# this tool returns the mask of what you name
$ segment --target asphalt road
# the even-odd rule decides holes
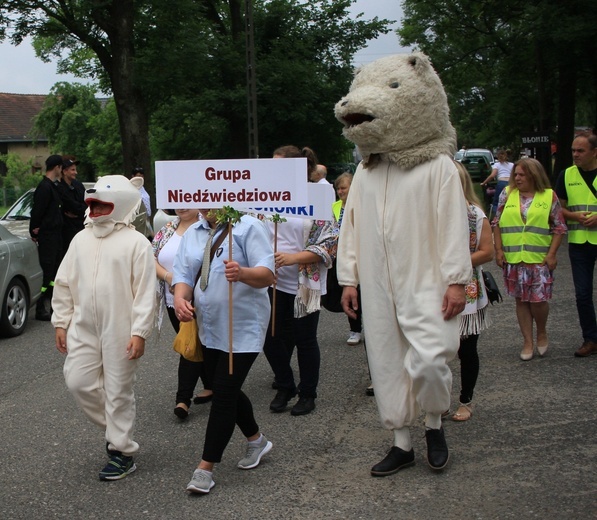
[[[517,357],[522,343],[511,298],[492,308],[494,326],[480,338],[481,370],[476,392],[474,417],[467,423],[444,422],[452,462],[443,473],[433,474],[426,464],[422,420],[412,431],[417,465],[387,478],[371,478],[368,469],[385,455],[393,436],[380,427],[374,398],[364,396],[368,380],[363,346],[347,347],[348,324],[344,316],[322,312],[319,335],[322,352],[321,381],[316,411],[303,417],[269,413],[272,374],[263,355],[257,361],[244,388],[253,401],[258,422],[274,446],[258,468],[247,472],[235,468],[244,451],[245,441],[237,430],[214,475],[216,486],[208,496],[189,496],[184,490],[200,457],[209,405],[192,406],[190,420],[180,424],[173,414],[177,359],[171,348],[172,332],[167,322],[159,341],[154,337],[149,343],[138,374],[137,393],[137,439],[142,447],[136,459],[139,470],[120,482],[100,482],[96,475],[105,462],[103,434],[84,419],[65,388],[62,371],[63,357],[54,349],[52,325],[31,320],[23,337],[0,341],[0,519],[183,519],[207,517],[213,519],[419,519],[436,518],[597,519],[597,356],[583,360],[572,356],[581,341],[565,244],[558,255],[560,260],[549,322],[550,348],[545,358],[522,362]],[[454,371],[453,400],[458,403],[459,367],[457,359],[451,365]]]

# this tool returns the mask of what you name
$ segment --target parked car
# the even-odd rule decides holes
[[[20,335],[25,329],[30,308],[40,298],[43,279],[43,274],[38,260],[37,247],[32,240],[13,234],[0,224],[0,299],[1,303],[0,314],[0,336],[11,337]]]
[[[495,161],[492,152],[486,149],[473,148],[468,150],[460,151],[455,154],[454,159],[460,162],[465,166],[473,181],[482,181],[492,172],[492,166]]]
[[[33,201],[33,196],[35,189],[32,188],[20,197],[0,219],[0,223],[12,233],[18,236],[29,238],[29,223]],[[138,231],[144,234],[147,238],[151,240],[154,234],[152,226],[147,217],[145,206],[141,204],[138,212],[133,224]],[[93,188],[94,182],[85,182],[84,185],[86,189]]]

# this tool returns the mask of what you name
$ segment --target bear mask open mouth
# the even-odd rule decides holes
[[[348,127],[354,127],[366,122],[371,122],[376,119],[371,115],[356,113],[351,113],[342,117],[343,120]]]
[[[96,218],[108,215],[112,213],[114,208],[114,204],[106,202],[100,200],[87,198],[85,201],[89,208],[89,216],[92,218]]]

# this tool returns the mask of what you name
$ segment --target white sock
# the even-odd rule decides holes
[[[427,413],[425,419],[425,427],[428,429],[433,429],[437,430],[441,428],[441,413],[438,414],[434,413]]]
[[[408,427],[404,427],[402,428],[393,430],[394,436],[394,445],[407,452],[412,449],[412,444],[410,435],[410,431]]]
[[[259,438],[253,441],[248,441],[248,444],[253,447],[258,447],[262,441],[263,437],[263,434],[260,434]]]

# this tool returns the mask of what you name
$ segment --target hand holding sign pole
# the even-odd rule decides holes
[[[228,239],[228,260],[232,262],[233,256],[233,243],[232,230],[234,224],[240,221],[242,214],[238,211],[229,206],[225,206],[218,211],[216,221],[218,225],[227,224]],[[233,375],[233,300],[233,282],[229,280],[229,300],[228,304],[229,318],[229,374]]]

